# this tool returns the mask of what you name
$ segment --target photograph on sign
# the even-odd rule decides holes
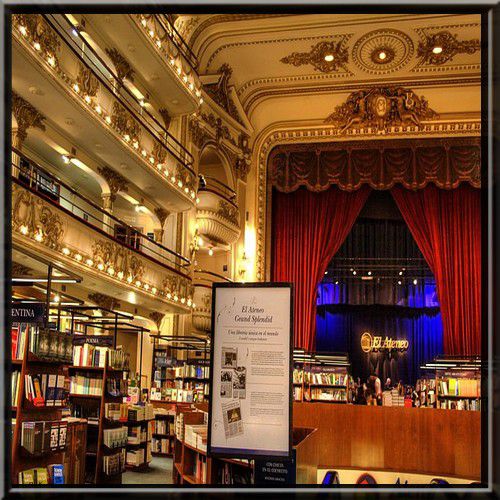
[[[292,292],[291,285],[283,283],[269,284],[214,284],[213,295],[213,334],[211,362],[212,384],[210,390],[211,397],[209,413],[208,453],[213,455],[242,458],[255,457],[291,457],[291,406]]]

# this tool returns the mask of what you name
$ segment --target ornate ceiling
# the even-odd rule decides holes
[[[232,70],[228,84],[234,91],[257,134],[277,127],[290,126],[318,126],[355,92],[372,87],[384,88],[392,85],[412,90],[420,97],[424,96],[430,107],[443,119],[480,119],[480,15],[380,15],[348,14],[282,15],[225,14],[221,15],[179,16],[176,22],[179,29],[197,54],[200,74],[208,78],[228,67]]]

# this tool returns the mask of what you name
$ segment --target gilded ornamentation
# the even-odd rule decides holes
[[[234,169],[236,173],[238,179],[243,180],[241,181],[246,182],[248,173],[249,173],[250,169],[250,160],[246,158],[237,158],[234,164]]]
[[[108,270],[113,269],[113,275],[122,272],[125,277],[133,281],[142,279],[144,272],[144,267],[140,260],[128,249],[113,242],[102,240],[96,240],[92,246],[92,259],[97,265],[102,264]]]
[[[12,229],[27,235],[40,235],[41,239],[36,240],[53,249],[59,249],[64,232],[63,224],[58,214],[52,208],[41,199],[14,183],[12,186]]]
[[[116,199],[116,193],[120,191],[128,191],[128,181],[120,174],[114,170],[107,166],[102,167],[98,167],[98,171],[104,178],[107,182],[109,186],[111,193],[110,199],[113,203]]]
[[[210,135],[204,127],[202,127],[197,119],[191,119],[189,123],[189,129],[191,137],[192,142],[200,149],[205,145],[208,140],[210,140]]]
[[[229,203],[224,200],[219,200],[218,210],[217,211],[217,215],[218,215],[232,224],[239,227],[239,212],[238,208]]]
[[[343,41],[336,42],[334,41],[323,41],[311,46],[310,52],[295,52],[281,59],[280,62],[298,67],[304,65],[312,65],[315,70],[325,73],[337,72],[341,69],[347,72],[348,52],[343,46]]]
[[[153,147],[152,155],[153,155],[157,163],[164,164],[167,157],[167,152],[160,142],[155,141]]]
[[[99,89],[99,81],[90,68],[80,63],[78,75],[76,80],[79,86],[83,93],[88,95],[92,97],[96,96]]]
[[[229,83],[232,73],[231,67],[227,64],[223,64],[218,71],[221,75],[217,83],[205,85],[204,87],[208,95],[234,119],[241,123],[241,119],[236,106],[231,98],[229,90]]]
[[[115,48],[106,48],[105,50],[108,55],[113,63],[115,67],[118,79],[121,84],[123,84],[123,80],[126,79],[132,82],[134,81],[134,71],[131,67],[129,63],[121,53]]]
[[[211,306],[212,298],[211,294],[207,293],[202,296],[202,302],[206,309],[209,309]]]
[[[353,47],[352,54],[353,62],[361,69],[370,74],[387,74],[397,71],[406,65],[412,58],[414,51],[414,46],[412,40],[408,35],[401,31],[393,29],[379,29],[367,33],[357,40]]]
[[[27,130],[33,127],[38,128],[43,131],[45,130],[45,126],[43,122],[46,118],[46,117],[27,101],[14,91],[12,91],[12,111],[17,123],[17,129],[16,136],[20,143],[23,143],[27,137]]]
[[[60,41],[58,36],[50,27],[46,22],[41,14],[14,14],[13,17],[14,24],[25,29],[27,38],[34,44],[38,44],[40,50],[50,55],[54,58],[54,62],[57,67],[58,63],[56,53],[60,50]]]
[[[163,319],[165,315],[157,311],[156,311],[149,313],[149,316],[154,322],[156,326],[158,331],[160,330],[160,326]]]
[[[437,117],[437,113],[430,108],[427,101],[423,96],[419,97],[411,90],[400,87],[375,87],[369,89],[351,93],[346,102],[336,107],[333,113],[326,118],[325,123],[331,123],[338,126],[340,133],[344,133],[349,128],[374,128],[380,132],[385,132],[392,126],[411,124],[420,127],[421,121]]]
[[[228,127],[224,125],[222,120],[220,117],[216,117],[213,113],[208,114],[204,113],[201,113],[201,118],[210,126],[215,130],[215,138],[216,142],[220,143],[224,139],[231,143],[231,144],[236,145],[236,141],[232,136]]]
[[[88,294],[88,299],[94,303],[98,306],[109,310],[113,310],[121,308],[121,303],[115,298],[105,294],[97,292]]]
[[[13,261],[11,269],[11,273],[12,277],[21,277],[32,276],[32,274],[33,270],[26,266],[22,264]]]
[[[128,135],[130,140],[134,140],[139,141],[140,137],[140,127],[133,117],[130,114],[119,102],[115,101],[113,104],[112,117],[111,116],[112,123],[114,127],[120,134],[124,135]]]
[[[448,31],[441,31],[438,33],[426,36],[425,42],[420,42],[417,50],[417,54],[421,59],[421,63],[432,65],[440,65],[452,60],[458,54],[473,54],[480,49],[481,45],[478,39],[459,41],[457,37]]]
[[[160,114],[162,118],[166,129],[167,129],[167,131],[170,126],[172,118],[170,114],[166,108],[160,108],[158,111]]]

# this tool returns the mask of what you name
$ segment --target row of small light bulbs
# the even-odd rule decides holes
[[[355,276],[357,275],[357,271],[353,268],[350,268],[350,272]],[[402,269],[398,274],[399,276],[403,276],[404,272],[407,269],[403,268]],[[367,271],[366,276],[370,277],[372,276],[372,272],[371,271]],[[419,284],[417,279],[413,279],[413,284],[415,285]],[[398,279],[397,283],[398,285],[402,285],[402,281]],[[328,271],[325,271],[324,275],[328,275]],[[339,283],[338,279],[335,283],[337,286]]]
[[[201,90],[196,88],[193,82],[189,82],[189,77],[187,73],[183,74],[180,60],[176,62],[176,59],[173,55],[167,54],[168,62],[169,60],[170,65],[176,68],[175,71],[178,77],[192,93],[194,93],[197,98],[200,105],[203,103],[203,98],[201,95]],[[159,48],[157,49],[162,49],[162,43],[159,37],[157,37],[153,28],[149,27],[146,18],[142,17],[141,20],[141,24],[147,31],[147,32],[152,39],[155,39],[155,45]]]
[[[139,280],[134,281],[130,274],[126,279],[127,283],[141,289],[154,295],[160,294],[161,295],[165,295],[167,299],[175,302],[179,302],[184,305],[185,303],[189,307],[196,307],[191,298],[181,297],[174,293],[168,292],[166,294],[162,291],[158,292],[157,288],[146,283],[143,283]],[[122,281],[125,277],[123,271],[116,272],[112,266],[108,266],[107,269],[103,262],[98,262],[96,267],[100,272],[105,272],[110,276]],[[83,262],[84,258],[80,253],[71,251],[68,247],[64,247],[61,252],[68,257],[72,257],[79,263]],[[90,267],[94,267],[94,261],[90,258],[85,258],[85,264]]]
[[[175,186],[180,189],[184,188],[184,193],[189,196],[199,204],[199,200],[196,196],[196,192],[192,189],[190,190],[188,186],[184,186],[183,180],[176,178],[173,173],[170,177],[168,169],[164,167],[162,163],[157,163],[156,166],[158,171],[163,173],[166,179],[170,181]],[[105,121],[108,126],[111,126],[112,120],[110,115],[105,113],[99,103],[93,105],[93,98],[89,95],[81,96],[86,103],[88,105]],[[148,158],[148,154],[146,150],[142,148],[141,154],[144,159],[149,158],[148,159],[150,164],[154,166],[155,162],[154,156],[150,154]],[[53,55],[47,53],[47,63],[54,68],[56,64],[56,61]],[[73,91],[80,96],[80,86],[75,82],[72,86]],[[122,135],[124,140],[130,146],[131,139],[130,135],[126,133]],[[23,36],[27,36],[27,28],[20,25],[19,30]],[[136,140],[132,142],[132,147],[138,151],[140,147],[140,143]],[[41,47],[37,41],[33,45],[36,51],[40,51]],[[63,155],[63,161],[68,164],[70,160],[67,155]]]
[[[147,283],[143,283],[139,280],[134,281],[130,274],[126,279],[127,283],[141,289],[154,295],[164,295],[167,299],[177,303],[178,302],[194,309],[195,305],[191,298],[180,297],[175,293],[158,291],[156,287],[152,286]],[[90,267],[94,267],[94,261],[90,258],[84,259],[84,256],[78,252],[73,252],[67,247],[63,247],[62,252],[65,256],[74,258],[79,263],[84,263]],[[110,266],[106,269],[104,263],[100,262],[95,267],[100,271],[119,280],[123,280],[125,276],[121,270],[117,272]],[[38,242],[43,242],[44,236],[43,232],[39,227],[34,233],[33,238]],[[19,232],[25,236],[30,236],[29,229],[26,225],[21,225],[19,228]]]

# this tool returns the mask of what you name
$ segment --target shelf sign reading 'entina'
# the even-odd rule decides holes
[[[366,353],[381,351],[386,351],[397,350],[402,352],[407,350],[409,346],[408,340],[404,339],[393,339],[386,336],[384,339],[382,336],[373,336],[368,332],[364,332],[361,337],[361,349]]]

